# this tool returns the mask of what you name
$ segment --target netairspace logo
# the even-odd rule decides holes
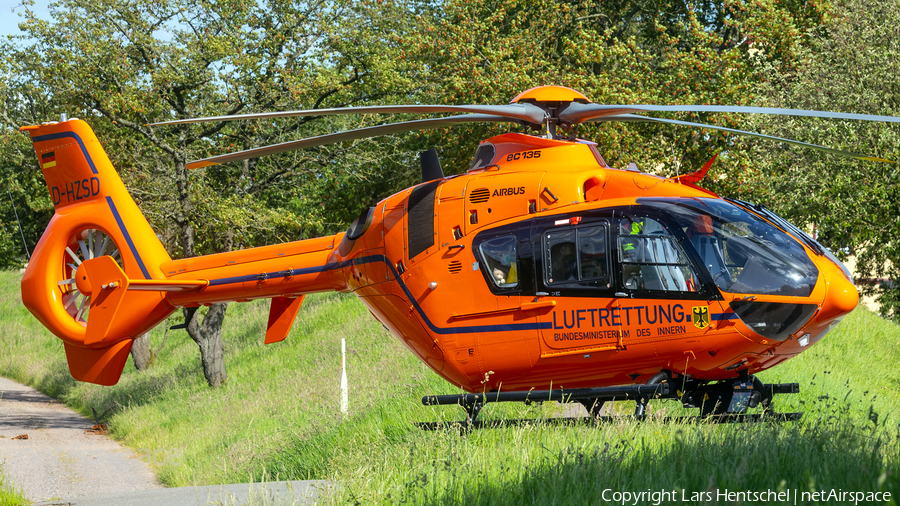
[[[654,506],[679,502],[689,504],[716,501],[727,503],[790,504],[803,504],[811,502],[827,502],[853,505],[891,502],[891,492],[868,492],[846,491],[839,489],[832,489],[816,491],[800,491],[796,489],[781,491],[770,490],[760,491],[737,491],[726,489],[710,491],[692,492],[674,489],[646,490],[637,492],[625,491],[615,491],[611,489],[604,489],[600,498],[607,503],[634,506],[641,504],[650,504]]]

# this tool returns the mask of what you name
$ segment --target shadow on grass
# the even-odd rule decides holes
[[[72,378],[64,361],[60,366],[47,368],[41,376],[31,383],[34,388],[75,408],[81,410],[89,416],[99,416],[104,422],[126,407],[151,405],[174,388],[185,388],[202,380],[200,364],[187,363],[177,366],[174,371],[159,369],[134,374],[124,374],[117,386],[105,387],[78,382]]]

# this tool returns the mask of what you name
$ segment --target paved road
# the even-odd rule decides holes
[[[209,505],[236,506],[244,505],[257,506],[306,505],[315,503],[318,496],[328,485],[323,481],[295,481],[277,483],[224,485],[174,488],[115,494],[105,494],[79,497],[71,499],[38,503],[33,506],[205,506]]]
[[[59,402],[28,387],[0,377],[0,459],[7,474],[31,501],[37,501],[89,495],[158,489],[163,488],[147,465],[136,453],[105,436],[84,433],[95,423],[72,411]],[[29,436],[27,440],[11,439],[22,434]]]

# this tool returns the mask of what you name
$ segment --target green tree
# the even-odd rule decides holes
[[[745,175],[748,190],[759,200],[799,224],[816,231],[821,242],[840,255],[856,253],[857,274],[864,278],[887,278],[900,281],[900,187],[900,169],[897,164],[855,161],[776,145],[758,145],[755,158],[757,162]],[[809,33],[809,45],[801,52],[801,63],[795,70],[786,72],[773,68],[767,74],[772,78],[758,86],[757,92],[773,106],[885,115],[900,115],[900,83],[896,77],[900,71],[900,5],[897,1],[841,0],[830,23]],[[900,125],[852,121],[831,121],[779,118],[757,118],[757,126],[775,134],[893,160],[900,160]],[[896,317],[900,311],[900,285],[863,285],[864,293],[878,293],[883,314]]]
[[[0,268],[21,267],[27,260],[28,254],[35,246],[54,212],[31,143],[18,130],[19,126],[37,124],[50,118],[54,107],[52,96],[26,77],[26,69],[33,68],[36,62],[34,55],[25,53],[18,58],[0,57],[0,75],[6,76],[0,82],[0,198],[0,263]],[[0,54],[9,55],[13,53],[10,40],[0,41]]]

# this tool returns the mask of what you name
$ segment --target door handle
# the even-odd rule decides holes
[[[525,311],[546,308],[555,307],[557,301],[553,300],[541,300],[541,301],[521,303],[519,310]]]

